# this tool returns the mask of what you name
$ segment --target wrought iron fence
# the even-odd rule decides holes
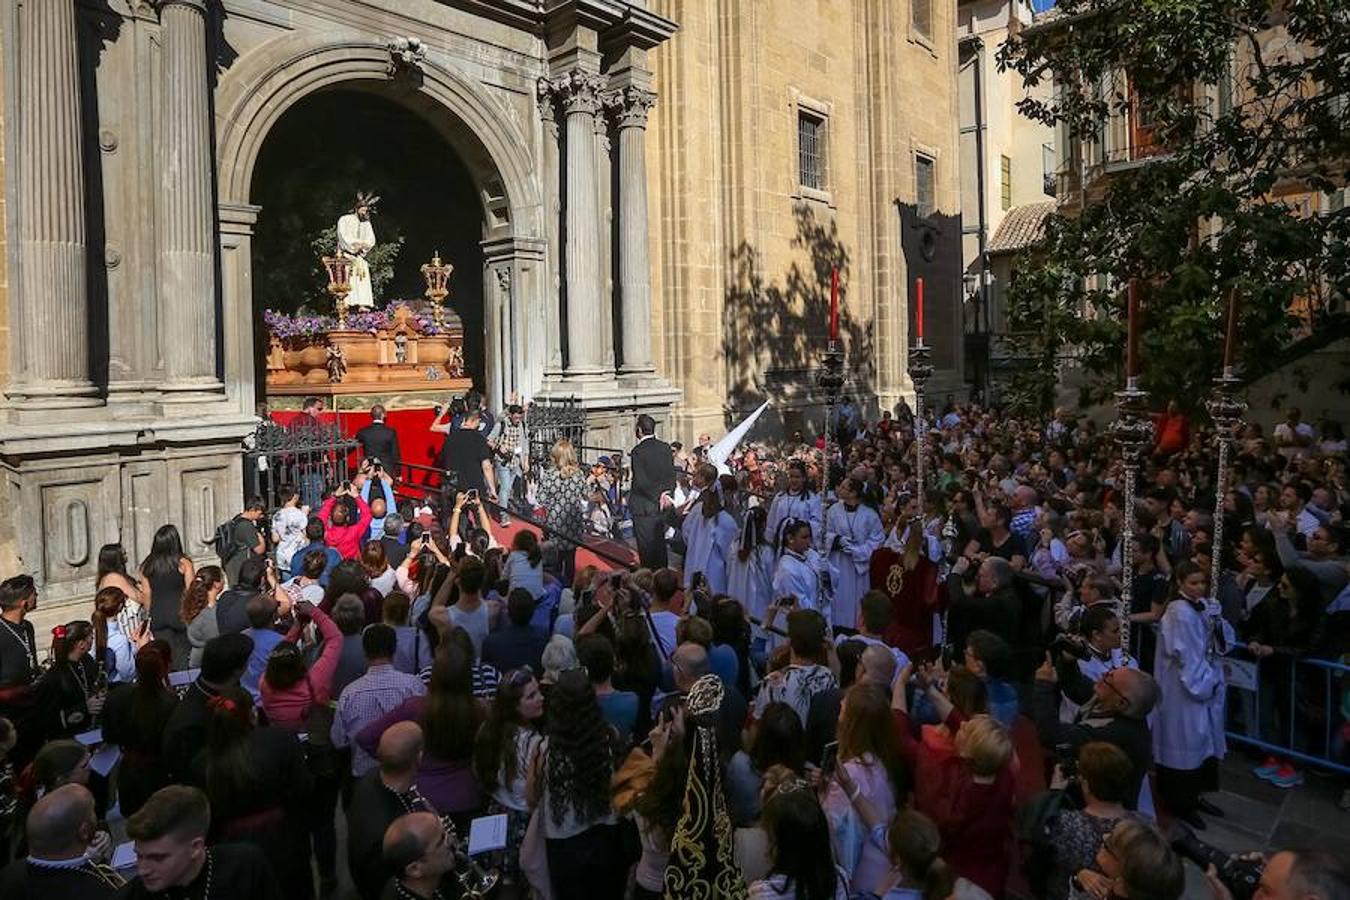
[[[1350,665],[1328,660],[1274,656],[1260,660],[1231,657],[1222,659],[1227,683],[1228,717],[1228,739],[1275,755],[1350,775]]]
[[[293,423],[285,427],[273,422],[262,422],[248,442],[244,463],[245,490],[248,495],[261,497],[270,509],[280,506],[291,490],[299,492],[302,504],[316,511],[322,501],[325,489],[350,478],[352,453],[359,447],[354,438],[344,437],[337,423]]]
[[[525,421],[530,467],[536,470],[548,463],[550,451],[557,441],[566,438],[577,449],[579,462],[587,428],[587,412],[574,398],[569,397],[552,402],[533,402],[527,409]]]

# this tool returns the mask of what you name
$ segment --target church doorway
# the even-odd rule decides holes
[[[253,170],[249,200],[260,207],[253,235],[251,258],[255,371],[262,372],[268,344],[265,310],[292,316],[333,313],[320,256],[332,254],[338,217],[351,211],[358,190],[381,197],[371,218],[377,243],[369,258],[377,309],[397,300],[421,301],[426,285],[420,268],[436,255],[453,266],[446,307],[461,319],[465,373],[481,390],[489,381],[484,312],[484,214],[482,193],[455,147],[464,138],[453,130],[467,127],[417,93],[402,95],[386,82],[350,82],[308,94],[287,108],[267,132]],[[264,378],[257,378],[258,401],[265,395]]]

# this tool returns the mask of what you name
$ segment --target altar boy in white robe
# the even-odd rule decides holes
[[[1195,564],[1187,560],[1175,568],[1173,595],[1160,619],[1154,673],[1161,694],[1153,725],[1157,796],[1173,814],[1194,827],[1204,827],[1196,812],[1214,809],[1199,795],[1218,789],[1218,764],[1227,751],[1224,730],[1225,679],[1218,657],[1232,644],[1231,630],[1221,616],[1216,601],[1208,598],[1208,574]]]
[[[861,503],[862,486],[853,478],[846,478],[837,487],[838,501],[827,510],[825,520],[825,545],[828,551],[828,570],[833,591],[833,622],[851,627],[857,620],[861,597],[870,589],[869,567],[872,555],[885,541],[885,532],[878,512]]]
[[[774,600],[788,595],[795,597],[797,607],[818,610],[829,620],[829,608],[823,605],[824,598],[820,583],[822,564],[819,555],[813,546],[812,528],[809,521],[790,519],[783,524],[780,545],[781,551],[776,562],[773,581]]]
[[[748,509],[735,544],[728,553],[728,594],[742,604],[748,615],[762,622],[774,597],[772,583],[775,567],[775,549],[765,541],[767,509],[761,506]]]
[[[784,522],[790,519],[799,519],[812,523],[814,528],[821,520],[821,499],[819,495],[811,492],[805,462],[794,458],[788,463],[787,480],[787,490],[776,495],[770,504],[766,527],[766,535],[778,535]]]
[[[706,579],[709,592],[713,596],[728,592],[728,561],[738,530],[734,518],[722,508],[720,491],[714,486],[703,489],[699,500],[685,517],[682,532],[687,547],[683,563],[683,571],[686,589],[692,589],[694,575],[701,572]]]

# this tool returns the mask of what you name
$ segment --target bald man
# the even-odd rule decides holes
[[[388,876],[382,857],[382,847],[387,829],[396,819],[410,812],[431,810],[415,787],[424,741],[422,729],[415,722],[400,722],[385,729],[377,748],[378,769],[362,777],[353,789],[352,800],[347,812],[349,870],[362,900],[378,900]]]
[[[658,719],[667,716],[684,703],[687,693],[700,678],[712,672],[711,663],[706,649],[697,643],[685,642],[677,646],[671,655],[669,672],[676,691],[665,695],[659,706]],[[747,704],[745,699],[733,684],[723,681],[724,695],[720,710],[718,724],[718,734],[721,751],[728,756],[741,746],[741,728],[746,718]]]
[[[40,897],[46,900],[101,900],[115,897],[124,883],[123,879],[108,866],[89,858],[89,849],[97,834],[94,798],[82,785],[69,784],[58,788],[42,797],[34,806],[26,819],[26,833],[30,852],[28,858],[11,863],[0,876],[0,900],[17,900]]]
[[[1046,661],[1036,672],[1033,712],[1042,744],[1049,747],[1068,745],[1068,756],[1075,757],[1082,744],[1098,741],[1114,744],[1126,754],[1132,764],[1131,787],[1127,794],[1126,808],[1136,809],[1145,776],[1153,764],[1152,739],[1147,717],[1156,704],[1159,694],[1156,681],[1148,674],[1132,668],[1124,667],[1109,670],[1094,683],[1088,681],[1079,670],[1077,658],[1069,657],[1055,662],[1048,653]],[[1073,699],[1088,695],[1071,723],[1059,722],[1060,687]]]
[[[410,897],[425,900],[439,900],[450,895],[440,890],[441,881],[455,868],[455,850],[437,817],[431,812],[414,812],[400,817],[390,824],[385,833],[382,844],[383,861],[392,878],[381,896],[381,900],[405,900]]]
[[[866,644],[856,636],[850,643],[856,651],[858,644],[863,644],[850,678],[845,677],[850,673],[842,663],[847,651],[841,643],[841,686],[820,691],[811,698],[805,725],[807,760],[819,766],[823,762],[824,747],[836,739],[843,696],[853,684],[861,683],[876,684],[889,691],[898,671],[892,649],[884,644]]]

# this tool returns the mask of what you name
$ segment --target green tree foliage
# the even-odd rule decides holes
[[[1297,332],[1340,325],[1350,269],[1350,213],[1344,207],[1309,216],[1285,199],[1299,190],[1333,192],[1345,186],[1350,144],[1350,9],[1345,0],[1061,0],[1053,22],[1016,33],[999,51],[1000,66],[1020,74],[1029,86],[1055,80],[1053,99],[1022,99],[1021,114],[1067,131],[1085,146],[1100,139],[1109,114],[1124,115],[1132,101],[1151,119],[1155,144],[1166,149],[1139,166],[1115,166],[1102,195],[1050,217],[1044,246],[1021,262],[1010,292],[1010,331],[1021,332],[1017,355],[1035,362],[1016,375],[1012,393],[1020,405],[1042,409],[1052,403],[1056,360],[1070,347],[1089,373],[1088,399],[1100,400],[1119,385],[1125,340],[1124,283],[1139,278],[1145,307],[1142,349],[1144,387],[1195,410],[1220,368],[1228,290],[1241,296],[1241,363],[1245,376],[1257,377]]]

